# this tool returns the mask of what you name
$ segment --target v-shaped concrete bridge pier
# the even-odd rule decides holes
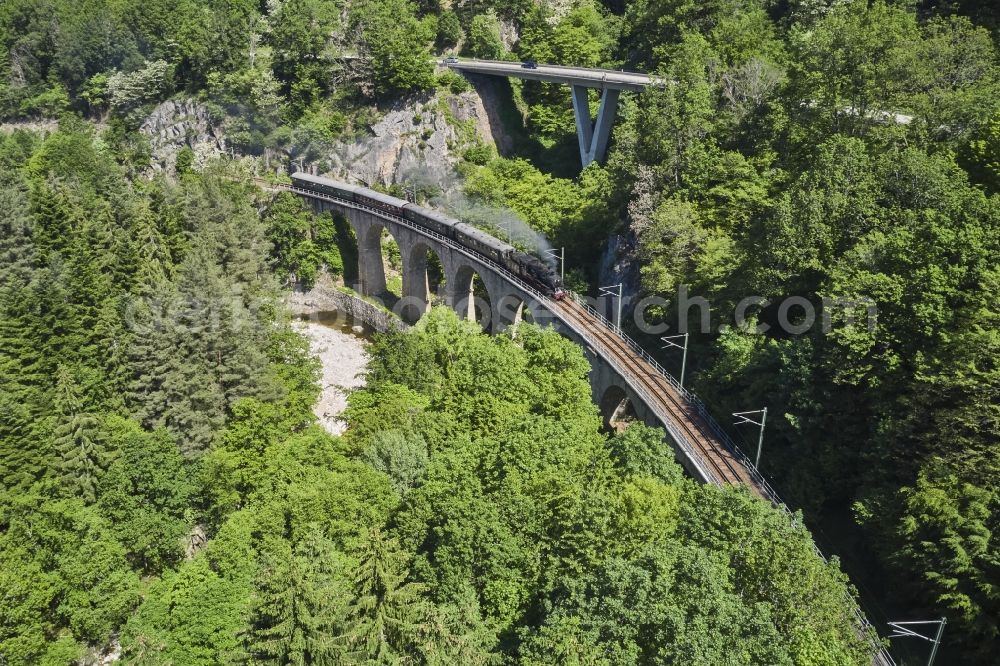
[[[602,162],[605,157],[613,123],[616,115],[620,90],[612,88],[607,89],[602,93],[599,111],[596,122],[592,125],[588,95],[588,88],[580,85],[572,85],[572,97],[577,129],[582,166],[585,168],[594,161]]]

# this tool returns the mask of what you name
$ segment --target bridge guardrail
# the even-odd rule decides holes
[[[635,341],[577,294],[570,292],[575,301],[587,310],[587,312],[600,321],[657,371],[699,414],[712,433],[723,445],[746,469],[768,499],[777,505],[784,505],[778,494],[738,446],[720,426],[699,398],[680,384],[663,366]]]
[[[672,423],[671,419],[660,417],[661,422],[674,441],[685,453],[689,461],[697,468],[699,473],[707,483],[714,485],[722,485],[726,482],[722,479],[717,477],[715,473],[701,462],[702,457],[695,449],[684,433]],[[647,402],[655,412],[656,399],[642,386],[632,380],[626,369],[617,367],[617,362],[613,359],[604,359],[613,366],[621,377],[636,394]],[[588,344],[592,347],[596,347],[600,344],[584,330],[579,329],[569,322],[564,322],[569,326]]]
[[[602,74],[612,74],[622,77],[645,78],[648,85],[654,85],[662,83],[662,79],[647,73],[626,71],[601,68],[575,67],[539,62],[537,66],[549,69],[568,71],[578,71],[582,70]],[[520,67],[521,61],[514,60],[510,61],[479,59],[459,59],[458,63],[445,63],[449,66],[460,69],[462,64],[484,64]],[[641,85],[639,82],[623,81],[630,84]]]
[[[772,504],[781,509],[795,527],[799,525],[798,519],[763,476],[712,416],[700,398],[686,389],[643,348],[575,292],[569,291],[570,297],[588,313],[612,332],[669,382],[696,410],[721,443],[743,464]],[[437,232],[377,208],[291,186],[289,190],[304,196],[370,212],[440,241],[449,247],[489,267],[551,309],[551,299],[493,260],[461,245]],[[845,592],[845,601],[852,609],[857,622],[872,650],[872,666],[897,666],[895,661],[877,638],[877,633],[856,600],[849,592]],[[683,434],[665,419],[665,427],[678,444],[696,464],[699,456]],[[656,401],[645,389],[629,382],[630,388],[652,404]],[[722,485],[722,479],[716,479],[709,469],[704,469],[706,478],[715,485]],[[812,545],[815,553],[825,564],[830,562],[813,540]],[[565,322],[593,346],[595,342],[590,336]],[[623,378],[628,382],[627,373],[619,371]]]

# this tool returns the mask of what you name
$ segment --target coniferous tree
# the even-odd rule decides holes
[[[114,253],[114,241],[106,218],[87,218],[78,227],[64,252],[65,264],[61,277],[71,298],[73,336],[66,341],[74,351],[78,362],[90,365],[98,364],[108,348],[98,324],[105,305],[111,301],[117,290],[112,280],[115,260]]]
[[[35,372],[35,365],[39,360],[39,340],[33,335],[39,324],[38,303],[32,301],[37,285],[34,281],[30,284],[9,283],[0,286],[0,384],[17,393],[38,385],[45,379],[45,372]],[[45,275],[47,271],[42,270],[40,274]]]
[[[0,387],[0,490],[23,491],[45,476],[51,465],[51,448],[50,437],[37,435],[41,423],[33,418],[30,407],[23,398],[19,399]]]
[[[427,614],[427,602],[422,598],[423,588],[421,584],[407,581],[409,574],[405,553],[378,528],[372,528],[363,546],[353,582],[354,601],[350,607],[346,637],[355,654],[365,656],[370,662],[380,664],[393,663],[407,653],[416,640],[422,622]]]
[[[70,189],[65,184],[53,178],[44,181],[34,180],[31,195],[33,218],[33,241],[38,253],[38,260],[43,263],[47,261],[50,254],[54,252],[60,252],[71,238],[73,231],[82,221],[82,202],[74,197]]]
[[[29,279],[31,267],[35,260],[32,241],[33,223],[30,212],[27,189],[19,177],[0,167],[0,285],[6,287],[15,283],[24,283]]]
[[[187,435],[168,425],[167,413],[171,407],[167,381],[171,373],[177,372],[179,364],[174,355],[174,336],[170,326],[170,303],[175,294],[173,286],[168,281],[148,288],[151,295],[149,299],[135,299],[128,303],[126,319],[132,333],[128,353],[130,376],[128,391],[128,402],[137,419],[148,428],[165,427],[178,436],[181,449],[186,450]]]
[[[199,324],[194,328],[188,328],[183,320],[173,321],[181,315],[171,310],[179,304],[172,287],[167,286],[165,303],[139,304],[135,315],[137,330],[129,353],[132,372],[129,395],[137,416],[147,427],[164,427],[178,438],[181,449],[188,457],[195,457],[202,452],[225,419],[225,394],[206,363],[201,337],[207,324]]]
[[[330,665],[342,663],[344,647],[334,639],[343,622],[349,598],[348,582],[344,576],[346,566],[345,559],[319,529],[309,530],[295,548],[285,539],[276,539],[265,545],[261,557],[261,564],[255,585],[256,590],[249,631],[246,640],[247,650],[253,661],[301,666],[314,665]]]
[[[496,633],[483,619],[475,593],[470,587],[462,592],[455,604],[428,604],[427,615],[418,628],[417,639],[417,649],[427,666],[444,666],[458,663],[471,666],[484,666],[498,663],[497,655],[493,651],[496,644]]]
[[[105,464],[98,420],[85,411],[78,384],[68,368],[60,365],[54,391],[53,404],[57,420],[53,435],[58,460],[57,467],[61,484],[71,495],[78,496],[90,504],[96,500],[99,478]]]
[[[298,198],[288,193],[280,193],[272,203],[265,216],[268,226],[267,233],[275,268],[280,276],[287,278],[293,276],[307,287],[311,287],[323,261],[323,257],[311,237],[312,227],[312,216],[306,211]]]
[[[211,440],[215,431],[224,423],[231,406],[244,397],[276,398],[279,394],[277,384],[267,371],[265,321],[244,305],[240,285],[233,284],[213,260],[211,248],[196,246],[179,269],[176,286],[169,284],[150,289],[150,296],[133,307],[135,326],[130,358],[133,370],[129,393],[140,421],[151,427],[163,426],[178,437],[182,449],[189,456],[198,456]]]
[[[138,287],[159,283],[169,277],[172,265],[169,243],[157,226],[151,212],[145,206],[134,212],[130,234],[130,251],[132,264],[130,272],[131,283]]]

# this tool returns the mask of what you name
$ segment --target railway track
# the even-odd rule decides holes
[[[592,343],[600,347],[599,353],[618,367],[624,378],[645,388],[646,399],[653,398],[647,406],[663,420],[670,419],[681,432],[689,444],[707,465],[716,481],[731,485],[746,485],[758,496],[767,498],[766,492],[760,487],[739,460],[712,435],[703,419],[664,377],[644,360],[623,347],[614,333],[570,299],[551,303],[558,315],[571,325],[586,332]]]

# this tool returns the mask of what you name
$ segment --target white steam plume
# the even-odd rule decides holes
[[[422,193],[429,198],[432,207],[467,224],[480,228],[497,238],[529,251],[549,263],[554,263],[554,259],[545,252],[553,247],[545,236],[531,227],[512,209],[491,206],[470,198],[463,193],[460,179],[455,175],[443,181],[433,179],[425,172],[414,169],[396,175],[397,181],[410,191]]]

